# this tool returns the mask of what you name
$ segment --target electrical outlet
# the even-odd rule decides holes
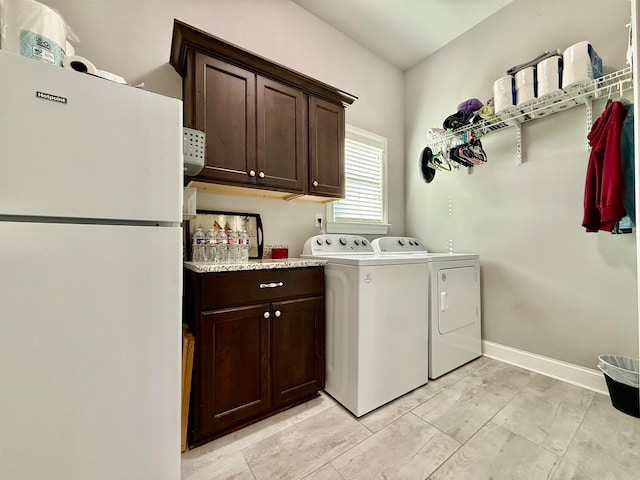
[[[322,214],[318,213],[316,213],[315,216],[315,221],[314,226],[319,229],[324,227],[324,217]]]

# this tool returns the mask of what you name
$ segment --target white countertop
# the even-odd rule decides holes
[[[240,263],[205,263],[188,261],[184,262],[184,267],[197,273],[209,273],[239,271],[262,270],[290,268],[301,268],[308,267],[323,266],[327,264],[327,260],[313,259],[287,258],[289,259],[274,259],[252,260]]]

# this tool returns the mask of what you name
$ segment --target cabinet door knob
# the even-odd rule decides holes
[[[316,180],[315,179],[312,183],[313,186],[316,187],[319,185],[318,181]]]
[[[270,318],[270,314],[268,311],[266,313],[265,311],[263,315],[264,317],[266,319]]]
[[[254,170],[250,170],[248,173],[250,177],[255,177],[256,173]]]
[[[281,311],[277,310],[276,310],[274,314],[275,314],[276,317],[280,317],[281,315]]]
[[[260,178],[264,178],[265,177],[265,173],[261,171],[261,173],[260,171],[258,175]]]

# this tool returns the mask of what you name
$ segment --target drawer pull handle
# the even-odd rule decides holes
[[[264,318],[266,319],[270,318],[270,313],[268,312],[264,312],[263,315]]]
[[[281,311],[277,310],[275,312],[275,316],[278,317],[282,316],[281,315]]]
[[[273,282],[271,283],[262,283],[259,285],[260,289],[281,287],[285,284],[282,282]]]

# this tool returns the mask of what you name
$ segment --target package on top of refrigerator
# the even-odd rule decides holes
[[[54,9],[34,0],[0,0],[0,49],[50,64],[61,66],[65,55],[72,54],[73,47],[70,42],[79,40],[60,14]]]

